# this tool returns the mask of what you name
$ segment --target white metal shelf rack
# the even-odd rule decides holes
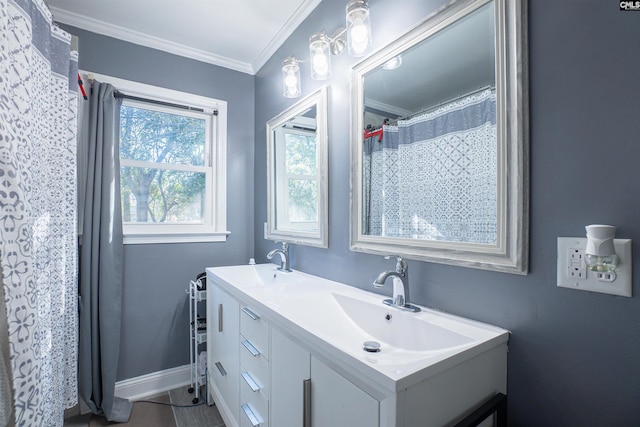
[[[188,390],[189,394],[195,392],[195,396],[192,401],[195,404],[199,402],[201,386],[206,383],[206,366],[201,366],[202,362],[199,357],[200,351],[199,352],[200,345],[206,343],[207,339],[206,328],[206,317],[200,314],[200,310],[199,303],[206,300],[206,289],[200,290],[201,284],[200,280],[191,280],[187,292],[189,294],[190,316],[189,322],[190,334],[190,358],[191,384]]]

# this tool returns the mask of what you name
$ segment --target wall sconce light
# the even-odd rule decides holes
[[[352,0],[347,4],[346,11],[346,19],[348,47],[349,55],[355,57],[359,57],[364,56],[371,43],[371,29],[369,15],[369,7],[366,0]]]
[[[298,98],[301,94],[300,70],[299,62],[294,56],[289,56],[283,62],[282,70],[283,88],[283,95],[288,98]]]
[[[330,47],[331,41],[327,35],[323,32],[319,32],[314,34],[310,37],[309,44],[311,74],[311,78],[315,80],[325,80],[331,75],[331,56]]]
[[[615,253],[614,242],[616,227],[608,225],[590,225],[585,227],[586,229],[587,241],[585,253],[585,262],[589,270],[597,272],[614,272],[618,263],[618,258]]]
[[[349,56],[358,57],[364,56],[371,44],[371,31],[368,0],[350,0],[346,7],[346,28],[338,27],[330,38],[325,31],[314,33],[309,40],[309,59],[311,70],[311,78],[315,80],[327,80],[331,74],[331,55],[339,55],[348,44]],[[303,62],[292,56],[285,59],[282,67],[283,93],[286,98],[298,98],[301,94],[301,88],[299,63]],[[401,61],[400,57],[398,65]]]

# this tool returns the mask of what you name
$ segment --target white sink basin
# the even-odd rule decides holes
[[[241,290],[246,290],[251,289],[252,294],[259,296],[260,300],[265,303],[272,303],[276,301],[284,301],[290,298],[300,296],[307,296],[314,293],[314,286],[304,286],[313,282],[313,276],[306,275],[298,272],[285,272],[278,270],[276,264],[260,264],[256,265],[224,266],[215,268],[215,272],[217,278],[233,288]]]
[[[296,274],[279,271],[275,264],[262,264],[258,265],[244,265],[219,267],[215,268],[216,276],[220,279],[233,286],[243,289],[253,287],[261,287],[279,285],[284,285],[294,283],[299,283],[300,279]]]
[[[361,329],[375,341],[379,341],[382,346],[380,351],[385,351],[385,345],[411,351],[437,351],[472,343],[473,339],[432,323],[416,314],[402,311],[383,305],[381,299],[374,303],[338,294],[331,294],[330,298],[337,303],[342,311],[357,327]]]
[[[220,267],[208,269],[217,283],[241,300],[255,301],[256,308],[269,316],[272,322],[284,324],[299,331],[301,338],[325,347],[328,353],[339,357],[342,353],[367,365],[393,381],[398,381],[415,373],[440,365],[434,372],[446,365],[453,365],[477,352],[482,351],[507,341],[509,333],[503,329],[424,308],[418,313],[407,312],[382,304],[383,296],[360,289],[296,271],[290,273],[278,272],[275,264]],[[366,341],[374,341],[380,344],[380,352],[367,352],[362,348]]]

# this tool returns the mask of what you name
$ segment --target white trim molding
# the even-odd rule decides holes
[[[92,32],[146,47],[230,69],[249,74],[254,76],[296,29],[318,5],[322,0],[305,0],[291,15],[281,28],[251,62],[244,62],[166,39],[147,34],[114,24],[106,22],[54,6],[50,7],[56,21]]]
[[[115,396],[131,400],[136,400],[145,398],[177,388],[189,385],[191,381],[191,376],[190,365],[186,365],[155,372],[137,377],[116,382],[115,389]]]
[[[213,114],[217,111],[215,123],[211,130],[213,134],[212,151],[209,155],[212,169],[207,186],[212,190],[213,200],[208,200],[208,211],[202,224],[178,224],[174,225],[150,224],[123,224],[124,238],[124,244],[180,243],[201,242],[225,242],[230,233],[227,228],[227,101],[216,99],[156,86],[99,74],[79,69],[80,76],[89,80],[94,79],[111,84],[128,95],[155,99],[165,102],[201,108],[206,113]],[[131,165],[139,167],[134,161],[126,160]],[[180,166],[172,166],[171,169],[180,169]]]
[[[165,39],[146,34],[120,26],[108,23],[89,17],[55,7],[50,7],[56,21],[92,32],[121,40],[142,46],[147,47],[207,63],[253,75],[256,71],[253,69],[251,64],[218,55]]]

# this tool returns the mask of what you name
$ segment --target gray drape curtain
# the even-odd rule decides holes
[[[114,396],[120,344],[123,273],[123,244],[119,174],[119,113],[121,100],[114,98],[116,90],[112,85],[94,82],[87,101],[83,101],[78,142],[80,195],[81,227],[79,282],[80,303],[79,334],[79,370],[78,375],[80,396],[94,413],[105,416],[109,421],[126,422],[130,416],[132,404],[128,401]]]

